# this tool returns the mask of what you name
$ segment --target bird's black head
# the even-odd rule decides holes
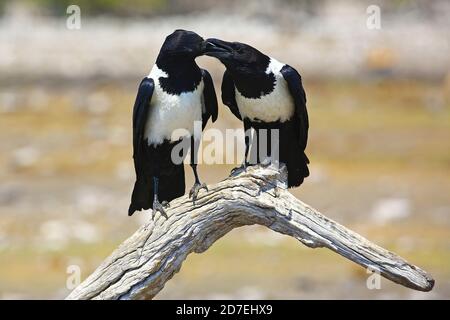
[[[159,54],[158,59],[170,60],[177,59],[194,59],[202,54],[203,48],[203,43],[204,39],[194,32],[185,30],[178,29],[171,34],[167,36],[162,46]]]
[[[232,73],[249,74],[261,72],[265,72],[266,69],[270,62],[270,58],[251,46],[240,42],[229,42],[212,38],[205,40],[203,46],[203,54],[214,57],[220,60]]]

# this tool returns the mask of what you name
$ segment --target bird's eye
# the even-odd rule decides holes
[[[242,54],[243,53],[243,49],[239,47],[239,48],[236,49],[236,51],[238,54]]]

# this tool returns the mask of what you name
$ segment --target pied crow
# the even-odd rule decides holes
[[[210,118],[214,122],[217,118],[217,100],[212,79],[208,71],[200,68],[194,59],[202,54],[204,40],[194,32],[183,30],[176,30],[165,39],[156,61],[149,75],[140,83],[133,111],[133,154],[136,176],[135,182],[128,214],[131,215],[137,210],[153,208],[153,218],[157,210],[166,217],[165,208],[171,200],[185,194],[185,180],[183,163],[174,162],[172,156],[172,150],[185,139],[190,139],[191,157],[191,165],[195,178],[195,183],[190,192],[190,196],[195,200],[200,189],[207,189],[206,185],[201,183],[198,176],[196,163],[198,148],[198,142],[194,134],[194,122],[201,121],[203,130]],[[188,134],[181,137],[173,136],[176,129],[183,129]]]
[[[274,148],[271,144],[271,130],[278,129],[278,160],[287,166],[289,187],[299,186],[309,174],[308,164],[309,160],[305,153],[307,143],[309,123],[306,105],[306,96],[300,74],[292,67],[264,54],[256,49],[246,44],[237,42],[228,42],[213,38],[205,40],[205,54],[219,59],[226,67],[222,82],[222,98],[223,102],[237,118],[243,121],[246,133],[251,128],[255,130],[257,141],[257,154],[256,163],[260,163],[266,160],[259,157],[259,150],[263,143],[269,156]],[[246,134],[245,141],[245,158],[242,167],[246,168],[250,141],[250,137]],[[262,128],[267,130],[267,135],[260,134]]]

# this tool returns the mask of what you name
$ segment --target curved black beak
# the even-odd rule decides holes
[[[228,42],[217,39],[211,38],[207,39],[203,42],[203,54],[214,57],[219,58],[224,58],[229,56],[232,54],[233,50],[231,46]]]

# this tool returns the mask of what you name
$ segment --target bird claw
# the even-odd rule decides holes
[[[154,200],[153,205],[152,216],[152,220],[154,220],[156,215],[156,212],[161,212],[159,213],[167,219],[168,219],[168,216],[165,210],[165,208],[170,207],[170,206],[169,202],[165,201],[164,200],[161,204],[158,200]]]
[[[170,208],[170,202],[169,202],[165,200],[161,202],[161,204],[163,207],[164,208]]]
[[[207,185],[204,183],[194,183],[194,184],[189,193],[189,198],[193,198],[194,202],[197,198],[198,194],[201,189],[206,189],[204,190],[209,191]]]
[[[275,198],[279,198],[280,196],[280,190],[279,188],[275,186],[274,190],[274,194]]]
[[[264,159],[260,164],[261,166],[265,168],[270,166],[272,163],[271,159],[268,157]]]
[[[235,176],[241,173],[242,172],[246,172],[246,170],[248,165],[245,161],[241,166],[233,168],[230,173],[230,176]]]

